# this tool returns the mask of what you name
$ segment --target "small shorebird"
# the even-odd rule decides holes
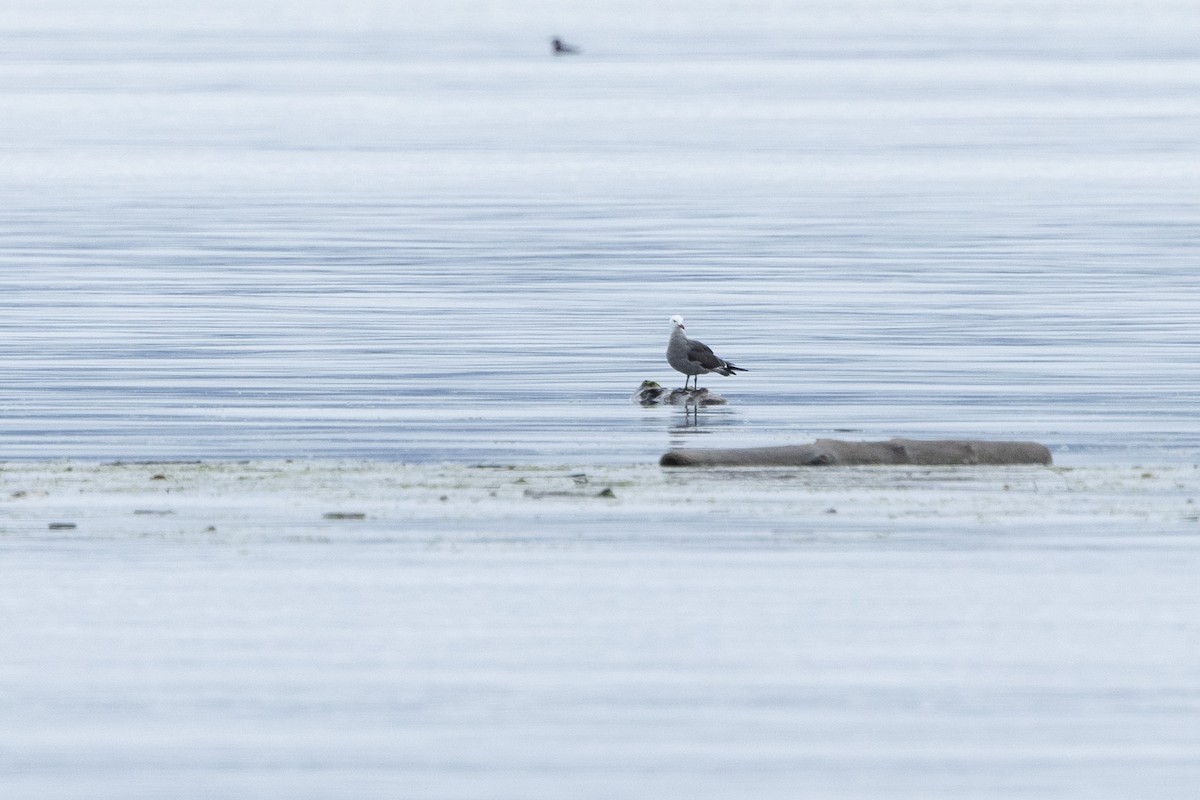
[[[685,375],[685,391],[688,383],[688,378],[695,377],[695,387],[698,391],[698,375],[713,372],[727,376],[746,370],[720,358],[706,345],[696,340],[690,339],[684,334],[684,319],[676,314],[670,320],[673,327],[666,353],[667,360],[671,367]]]

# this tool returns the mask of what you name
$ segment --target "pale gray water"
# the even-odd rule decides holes
[[[1191,4],[1011,5],[951,12],[935,4],[847,4],[801,10],[717,2],[594,10],[522,3],[502,14],[456,3],[387,12],[368,4],[221,4],[202,20],[170,6],[147,21],[134,6],[98,10],[69,3],[15,5],[0,38],[0,348],[3,457],[130,458],[350,456],[405,460],[642,461],[699,432],[709,444],[800,442],[844,427],[869,435],[1036,437],[1062,458],[1184,461],[1200,458],[1196,414],[1200,191],[1200,30]],[[691,333],[752,372],[708,382],[732,403],[689,422],[680,411],[642,410],[624,402],[642,378],[678,382],[662,357],[671,313],[685,314]],[[554,31],[587,46],[581,59],[551,59],[545,39]]]
[[[1193,2],[683,2],[212,0],[203,4],[11,0],[0,6],[0,364],[0,794],[46,798],[274,797],[551,798],[1185,798],[1200,780],[1197,674],[1197,347],[1200,343],[1200,19]],[[1063,469],[664,473],[650,465],[670,445],[796,442],[829,435],[1028,437],[1048,443]],[[748,374],[702,381],[731,400],[696,417],[627,403],[642,378],[682,383],[662,359],[672,314]],[[237,465],[236,458],[378,458],[321,464]],[[201,465],[96,466],[109,459],[206,459]],[[554,33],[586,48],[576,60],[549,57]]]
[[[135,465],[9,463],[0,472],[0,620],[0,784],[11,797],[64,798],[542,798],[913,798],[1054,799],[1191,798],[1200,779],[1200,545],[1196,466],[669,471],[654,466],[481,468],[461,465],[305,461]],[[73,520],[75,529],[47,530],[47,520]]]

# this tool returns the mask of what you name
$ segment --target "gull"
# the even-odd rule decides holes
[[[671,367],[685,375],[685,391],[690,377],[695,376],[695,387],[698,391],[698,375],[713,372],[726,376],[734,375],[739,371],[747,371],[728,362],[715,355],[709,347],[698,341],[688,338],[684,333],[684,319],[676,314],[669,320],[673,327],[666,353],[667,360]]]

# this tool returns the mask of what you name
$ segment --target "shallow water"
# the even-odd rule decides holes
[[[1200,191],[1200,34],[1189,4],[1028,7],[1004,4],[954,13],[922,3],[739,9],[716,2],[603,11],[522,3],[500,15],[467,4],[419,6],[412,15],[354,3],[335,14],[317,3],[218,5],[205,21],[166,5],[151,25],[131,6],[100,13],[83,4],[18,4],[6,12],[0,59],[0,357],[5,365],[0,432],[4,458],[140,458],[350,456],[404,460],[645,461],[672,445],[789,443],[834,434],[1036,438],[1067,460],[1200,459],[1196,414]],[[691,334],[751,371],[706,382],[731,404],[696,416],[626,403],[641,379],[678,382],[663,360],[670,314],[685,314]],[[582,58],[549,58],[544,33],[586,39]]]
[[[0,7],[0,419],[1,696],[0,785],[36,797],[667,797],[1183,797],[1197,785],[1196,417],[1200,191],[1200,21],[1192,2],[988,3],[959,8],[941,1],[548,3],[209,0],[199,16],[185,3],[10,0]],[[1035,438],[1049,445],[1063,469],[666,472],[651,465],[668,446],[769,444],[832,435]],[[703,381],[731,402],[693,414],[628,402],[641,379],[678,383],[663,359],[670,315],[685,314],[690,332],[750,372]],[[556,32],[586,48],[581,58],[550,58],[546,40]],[[199,465],[95,465],[113,459],[206,459]],[[351,461],[240,464],[235,460],[307,456]]]
[[[490,468],[386,462],[209,462],[198,464],[7,463],[0,471],[0,562],[4,566],[0,635],[0,782],[12,796],[58,798],[258,797],[701,798],[1185,798],[1200,780],[1200,589],[1196,467],[1142,467],[753,470],[663,470],[654,465]]]

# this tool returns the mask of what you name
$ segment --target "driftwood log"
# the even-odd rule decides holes
[[[1034,442],[1008,441],[894,439],[880,442],[860,442],[825,439],[818,439],[813,444],[731,449],[686,449],[668,451],[660,460],[661,466],[849,466],[872,465],[983,465],[1052,464],[1051,454],[1045,446]]]

